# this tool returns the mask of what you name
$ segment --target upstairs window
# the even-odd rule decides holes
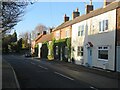
[[[102,20],[104,21],[100,21],[99,24],[99,31],[102,32],[108,30],[108,20]]]
[[[81,26],[79,26],[78,29],[78,36],[80,36]]]
[[[83,36],[84,32],[84,25],[82,25],[78,27],[78,36]]]
[[[70,30],[66,30],[66,37],[70,37]]]
[[[105,20],[104,23],[104,30],[108,30],[108,20]]]
[[[84,30],[84,25],[82,25],[81,34],[81,36],[83,36]]]
[[[56,37],[60,37],[60,31],[57,31],[56,33]]]
[[[101,33],[101,22],[99,22],[99,30]]]

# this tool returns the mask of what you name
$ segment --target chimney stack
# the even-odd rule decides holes
[[[69,21],[69,18],[65,13],[64,18],[64,22]]]
[[[112,2],[116,0],[104,0],[104,7],[105,7]]]
[[[87,14],[91,11],[93,11],[93,5],[86,5],[86,14]]]
[[[37,35],[40,35],[40,33],[37,33]]]
[[[92,0],[90,0],[90,5],[86,5],[86,14],[88,14],[91,10],[92,12],[94,8],[92,4]]]
[[[80,13],[77,7],[76,10],[77,11],[73,11],[72,16],[72,20],[80,15]]]
[[[52,32],[52,28],[51,27],[49,31],[50,31],[51,34]]]
[[[46,31],[43,31],[42,34],[45,35],[46,33]]]

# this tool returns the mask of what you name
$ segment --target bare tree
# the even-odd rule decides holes
[[[15,1],[3,2],[4,1],[6,0],[3,0],[3,1],[0,1],[1,5],[0,3],[1,7],[1,11],[0,15],[1,13],[0,20],[0,28],[2,28],[2,32],[1,30],[0,32],[4,33],[3,32],[13,29],[14,26],[20,21],[21,21],[21,18],[24,14],[26,6],[30,3],[26,2],[13,2]]]
[[[35,39],[40,33],[41,35],[43,31],[47,31],[48,29],[49,28],[44,25],[40,24],[39,25],[38,24],[32,32],[32,39]]]

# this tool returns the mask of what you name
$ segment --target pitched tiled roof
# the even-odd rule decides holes
[[[41,34],[36,37],[38,38],[35,38],[35,42],[36,41],[41,38],[43,34]]]
[[[36,43],[42,43],[47,41],[51,41],[52,39],[52,33],[49,34],[41,35],[41,38],[39,35],[39,39],[36,39]]]
[[[72,20],[68,21],[67,21],[63,23],[53,30],[57,30],[70,25],[70,23]]]
[[[115,9],[119,7],[120,7],[120,1],[118,2],[113,2],[105,7],[106,8],[101,8],[94,10],[87,14],[85,14],[81,16],[79,16],[74,19],[63,23],[56,28],[55,27],[54,31],[57,30],[61,29],[68,26],[72,25],[79,22],[90,18],[101,14]]]
[[[120,7],[120,1],[118,2],[113,2],[105,7],[106,8],[100,8],[90,12],[91,13],[89,13],[85,15],[80,16],[74,19],[70,24],[75,24],[76,23],[90,18],[104,13],[115,9],[119,7]]]

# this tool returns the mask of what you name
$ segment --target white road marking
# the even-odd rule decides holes
[[[57,72],[54,72],[54,73],[66,78],[71,80],[75,80],[74,79],[62,74]]]
[[[31,64],[35,65],[35,63],[31,62]]]
[[[91,89],[97,90],[99,89],[94,88],[96,87],[90,86]]]
[[[47,70],[48,68],[38,65],[38,67],[42,68]]]

